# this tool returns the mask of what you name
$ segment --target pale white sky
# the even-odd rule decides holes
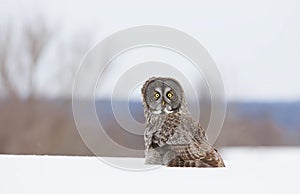
[[[185,32],[196,38],[207,49],[219,68],[225,82],[226,94],[229,100],[300,100],[300,11],[300,2],[296,0],[277,1],[265,0],[240,1],[236,0],[224,1],[220,0],[206,1],[181,1],[167,0],[161,1],[157,0],[147,1],[134,0],[122,1],[113,0],[109,1],[86,0],[82,1],[60,0],[0,0],[0,22],[9,19],[18,20],[33,17],[39,14],[44,16],[49,23],[60,26],[66,38],[74,32],[82,30],[90,30],[96,35],[95,43],[115,32],[129,27],[148,24],[165,25]]]

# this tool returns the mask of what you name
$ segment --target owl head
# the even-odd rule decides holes
[[[154,77],[146,81],[142,88],[142,94],[143,98],[144,108],[155,114],[166,114],[179,111],[181,107],[183,102],[184,96],[183,90],[179,83],[174,79],[170,78],[156,77],[158,78]]]

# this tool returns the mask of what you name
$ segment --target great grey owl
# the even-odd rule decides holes
[[[158,77],[158,78],[153,77],[146,81],[142,88],[142,93],[144,113],[146,119],[144,136],[145,142],[145,148],[146,164],[153,164],[164,165],[172,167],[223,167],[225,166],[223,161],[217,150],[208,143],[205,131],[198,122],[194,121],[190,113],[187,108],[184,92],[181,86],[175,79]]]

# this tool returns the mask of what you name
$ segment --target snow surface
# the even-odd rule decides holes
[[[256,193],[300,193],[299,183],[300,163],[300,148],[290,148],[227,148],[220,151],[225,161],[227,168],[221,168],[200,169],[192,168],[173,168],[161,167],[145,171],[130,171],[112,167],[103,162],[96,157],[54,156],[8,155],[0,155],[0,179],[1,183],[0,190],[0,194],[13,193],[69,193],[73,194],[80,193],[160,193],[168,194],[173,193],[187,193],[191,192],[204,193],[247,193],[251,194]],[[121,160],[140,165],[144,162],[144,158],[108,158],[117,161]]]

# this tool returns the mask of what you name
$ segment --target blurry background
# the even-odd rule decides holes
[[[77,68],[84,55],[92,46],[112,33],[129,27],[148,24],[163,25],[172,27],[192,35],[206,48],[217,65],[224,80],[228,104],[224,126],[216,145],[217,147],[236,146],[300,146],[300,140],[300,24],[299,2],[295,0],[279,1],[258,0],[243,2],[237,0],[223,1],[185,1],[184,4],[172,0],[143,2],[137,0],[123,1],[77,1],[59,0],[48,1],[26,0],[0,0],[0,154],[45,154],[92,155],[83,142],[76,129],[72,114],[71,97],[73,83]],[[110,118],[111,110],[104,97],[96,102],[97,109],[108,113],[106,125],[111,135],[131,146],[143,147],[142,137],[133,140],[117,133],[118,125]],[[144,120],[140,101],[136,100],[131,107],[138,120]],[[121,155],[108,146],[103,148],[103,155]],[[88,115],[82,115],[88,119]]]

